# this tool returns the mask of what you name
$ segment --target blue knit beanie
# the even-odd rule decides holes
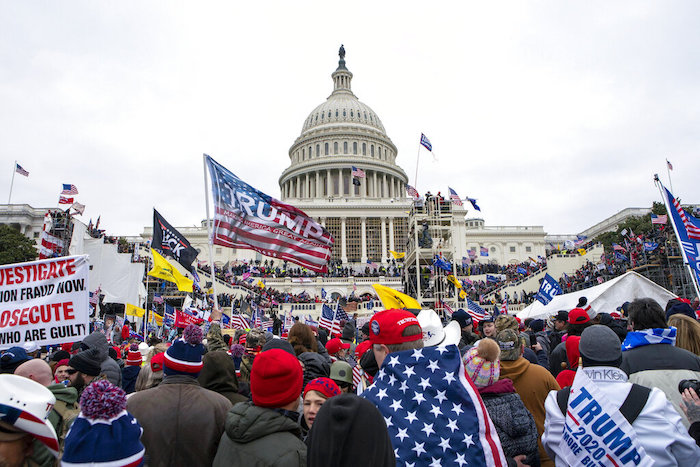
[[[61,465],[83,465],[142,466],[145,449],[140,440],[143,430],[135,418],[126,411],[126,393],[106,380],[101,380],[88,385],[84,390],[80,400],[81,412],[75,419],[65,439],[64,451]]]
[[[165,376],[176,375],[185,375],[197,378],[203,366],[202,357],[206,350],[202,343],[203,331],[196,325],[190,324],[185,328],[182,339],[175,340],[165,353],[163,370]]]

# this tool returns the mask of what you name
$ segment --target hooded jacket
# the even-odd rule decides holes
[[[59,444],[62,451],[65,437],[73,421],[80,411],[77,402],[78,398],[78,394],[75,388],[71,387],[67,387],[62,384],[54,384],[47,387],[56,398],[56,403],[48,415],[48,419],[53,426],[58,438]],[[56,459],[46,446],[35,438],[33,441],[33,452],[31,456],[31,461],[40,466],[52,467],[56,465]],[[30,463],[27,465],[34,465]]]
[[[256,406],[251,402],[237,403],[228,413],[225,424],[225,430],[222,436],[213,462],[213,466],[287,466],[291,467],[306,466],[306,446],[300,439],[300,426],[291,419],[274,410]]]
[[[203,367],[198,377],[198,380],[201,386],[224,396],[233,404],[248,401],[247,397],[239,393],[238,381],[236,376],[234,363],[232,359],[227,353],[218,351],[209,352],[203,356]]]
[[[139,422],[144,430],[141,440],[146,449],[146,465],[153,467],[211,465],[224,429],[226,415],[231,406],[230,401],[221,395],[201,387],[195,378],[183,375],[166,376],[161,384],[156,387],[134,393],[127,400],[127,409]]]
[[[533,415],[539,436],[543,433],[545,416],[544,403],[550,391],[561,389],[550,372],[540,365],[533,364],[521,357],[513,361],[501,360],[501,368],[500,379],[510,378],[516,390],[527,410]],[[542,445],[539,441],[538,446],[542,466],[552,466],[553,462],[548,457]]]
[[[207,348],[209,352],[218,351],[228,351],[228,347],[224,341],[220,326],[219,324],[213,323],[210,328],[207,334]]]
[[[99,332],[95,331],[83,339],[81,346],[87,349],[98,349],[98,358],[101,363],[101,373],[104,374],[109,381],[116,386],[121,387],[122,383],[122,373],[117,362],[109,357],[109,345],[105,336]]]
[[[330,358],[314,352],[304,352],[299,354],[298,358],[304,365],[304,379],[303,383],[305,388],[307,383],[313,379],[320,377],[328,377],[330,374],[330,364],[331,366]]]
[[[504,453],[508,457],[514,457],[523,454],[527,455],[527,459],[524,463],[528,465],[539,465],[539,458],[537,442],[538,434],[534,419],[530,413],[525,407],[510,379],[502,379],[489,386],[480,388],[479,392],[498,433]]]
[[[121,371],[122,371],[122,389],[128,394],[135,392],[135,387],[138,376],[140,372],[141,368],[140,366],[129,365],[124,367]]]

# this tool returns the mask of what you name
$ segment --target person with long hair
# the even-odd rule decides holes
[[[288,342],[292,345],[297,356],[305,352],[317,352],[318,350],[317,342],[312,330],[309,326],[303,323],[298,322],[292,326],[288,334]]]
[[[700,323],[694,319],[682,314],[673,314],[668,320],[668,325],[676,328],[676,347],[682,348],[700,356]]]

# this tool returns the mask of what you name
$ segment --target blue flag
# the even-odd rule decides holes
[[[519,266],[516,268],[516,272],[520,274],[527,274],[527,272],[523,267]]]
[[[669,214],[669,218],[673,225],[679,243],[682,248],[684,257],[687,263],[696,275],[696,279],[700,282],[700,219],[694,217],[685,211],[677,200],[666,188],[662,186],[665,197],[665,202]]]
[[[486,278],[487,282],[491,282],[496,283],[501,281],[501,277],[488,274],[487,273]]]
[[[553,277],[546,273],[539,290],[535,298],[546,306],[556,295],[563,293],[559,284]]]
[[[471,198],[468,197],[467,199],[472,205],[475,210],[480,211],[481,211],[480,207],[478,206],[476,202],[478,200]]]
[[[507,464],[495,429],[473,383],[464,376],[464,368],[457,345],[444,347],[429,347],[390,353],[384,361],[372,385],[361,395],[377,406],[386,423],[398,466],[414,465],[418,466],[441,465],[503,466]]]
[[[438,267],[449,272],[453,271],[452,270],[450,263],[445,260],[437,255],[436,255],[434,259],[434,263],[433,264]]]
[[[621,253],[616,251],[615,253],[615,257],[617,261],[627,261],[627,256]]]
[[[656,242],[644,242],[644,250],[648,252],[650,252],[654,250],[658,247],[658,243]]]

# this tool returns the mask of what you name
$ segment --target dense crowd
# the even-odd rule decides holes
[[[133,338],[128,326],[108,336],[96,330],[80,342],[66,343],[57,348],[41,348],[32,342],[5,350],[0,358],[0,407],[4,416],[0,424],[0,463],[7,466],[88,464],[173,466],[208,465],[466,465],[570,465],[583,458],[573,449],[566,414],[582,426],[598,415],[627,418],[615,439],[629,439],[599,453],[634,460],[637,465],[696,465],[700,456],[700,401],[696,391],[700,377],[700,329],[697,300],[672,299],[663,309],[655,300],[643,298],[622,304],[613,315],[595,311],[583,297],[574,309],[523,322],[508,314],[488,315],[477,324],[468,312],[456,310],[446,326],[434,311],[384,310],[358,327],[357,315],[341,323],[341,333],[330,335],[326,329],[298,322],[268,332],[258,328],[222,332],[218,309],[204,329],[190,324],[166,343],[152,336],[145,343]],[[601,418],[591,433],[605,437],[613,425]],[[569,388],[578,384],[588,395],[585,400]]]

